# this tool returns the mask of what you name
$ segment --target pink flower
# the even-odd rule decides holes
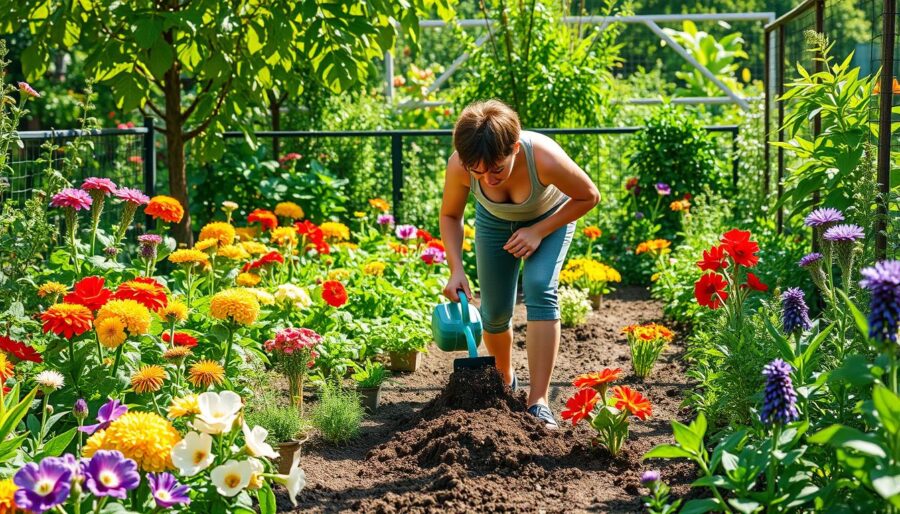
[[[111,180],[106,178],[90,177],[85,180],[81,187],[82,190],[87,191],[95,191],[104,195],[108,195],[116,192],[117,188],[116,184]]]
[[[396,236],[401,239],[407,240],[412,239],[416,237],[417,229],[414,225],[398,225],[395,230]]]
[[[149,197],[139,190],[130,188],[121,188],[114,192],[116,197],[125,201],[133,203],[137,205],[146,205],[149,201]]]
[[[33,98],[40,98],[41,95],[31,87],[28,83],[24,82],[18,82],[18,87],[21,92]]]
[[[79,189],[70,188],[66,188],[61,191],[52,197],[50,204],[52,207],[63,208],[71,208],[76,211],[90,208],[92,201],[91,195]]]
[[[296,328],[290,327],[278,331],[275,338],[264,343],[265,349],[270,352],[281,352],[289,355],[296,351],[310,350],[322,341],[322,337],[313,330],[306,328]]]
[[[430,265],[443,263],[446,259],[445,252],[435,247],[428,247],[421,253],[421,259],[426,263]]]
[[[131,163],[135,164],[139,164],[143,163],[143,160],[141,156],[134,155],[136,156],[132,156],[128,157],[128,161]]]

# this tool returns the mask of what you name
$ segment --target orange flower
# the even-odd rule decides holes
[[[561,412],[562,419],[571,419],[574,426],[581,420],[588,416],[592,412],[600,397],[599,393],[592,389],[581,389],[574,394],[566,403],[566,409]]]
[[[626,386],[615,386],[613,389],[612,399],[616,408],[622,410],[626,410],[635,416],[642,420],[646,420],[652,413],[652,407],[649,400],[640,393]]]
[[[138,277],[132,280],[121,283],[113,297],[117,299],[129,299],[134,300],[155,312],[167,305],[168,301],[164,287],[153,278],[145,277]]]
[[[583,235],[590,240],[594,240],[598,238],[602,235],[602,230],[595,226],[590,226],[583,229]]]
[[[596,388],[599,386],[603,386],[618,379],[621,372],[621,368],[614,368],[616,369],[607,368],[601,370],[602,371],[583,374],[577,376],[573,383],[574,386],[580,388]]]
[[[43,322],[43,330],[45,333],[51,331],[60,336],[70,339],[89,330],[92,326],[93,316],[90,309],[82,305],[76,304],[55,304],[49,308],[40,316]]]
[[[892,80],[892,94],[900,94],[900,83],[895,76]],[[880,79],[876,83],[872,93],[874,95],[880,94],[881,91],[880,86]]]
[[[256,209],[250,213],[247,218],[248,223],[259,222],[265,230],[271,230],[278,226],[278,220],[276,216],[273,212],[263,209]]]
[[[383,199],[379,198],[374,198],[369,200],[369,204],[374,208],[383,212],[386,212],[390,210],[390,204]]]
[[[180,202],[174,198],[163,195],[158,195],[151,199],[145,208],[145,214],[157,219],[161,219],[170,223],[179,223],[184,215],[184,210]]]

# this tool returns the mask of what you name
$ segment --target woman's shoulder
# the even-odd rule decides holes
[[[457,152],[454,151],[448,159],[446,171],[446,175],[448,179],[466,186],[464,187],[469,187],[469,176],[464,167],[459,157]]]
[[[522,138],[526,140],[531,144],[533,157],[538,170],[541,171],[548,167],[553,167],[566,157],[566,153],[555,140],[541,133],[530,131],[522,131]]]

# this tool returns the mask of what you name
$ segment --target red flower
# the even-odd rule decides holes
[[[601,371],[577,375],[573,383],[574,386],[580,388],[595,388],[602,385],[604,386],[609,383],[617,380],[621,372],[621,368],[610,369],[610,368],[606,368]]]
[[[683,197],[686,200],[690,200],[692,197],[693,196],[689,193],[685,193]]]
[[[331,306],[338,308],[347,303],[348,299],[348,295],[345,288],[340,282],[332,280],[323,282],[322,288],[322,298]]]
[[[426,248],[435,248],[445,252],[446,250],[444,245],[441,240],[436,239],[432,239],[432,240],[428,242]]]
[[[638,183],[638,179],[635,177],[631,177],[633,178],[628,179],[625,185],[626,190],[630,191],[631,190],[636,187]]]
[[[646,420],[652,413],[652,407],[650,401],[640,393],[626,386],[614,386],[611,398],[616,408],[622,410],[626,410],[635,416],[642,420]]]
[[[416,233],[416,238],[421,239],[426,243],[430,242],[434,239],[432,235],[427,231],[423,229],[418,229]]]
[[[73,288],[73,292],[66,295],[63,299],[64,303],[82,305],[93,311],[99,310],[112,297],[112,292],[104,288],[105,278],[97,276],[91,276],[83,279],[76,283]]]
[[[754,267],[758,263],[759,257],[755,254],[759,250],[758,243],[751,241],[746,242],[724,243],[725,250],[737,265],[744,266],[750,268]]]
[[[167,305],[168,301],[165,288],[153,278],[145,277],[138,277],[132,280],[121,283],[113,297],[117,299],[128,299],[135,300],[154,312]]]
[[[600,397],[599,393],[595,389],[585,388],[577,391],[566,403],[566,409],[561,412],[562,419],[571,419],[574,426],[581,420],[588,416],[592,412]]]
[[[265,230],[271,230],[278,226],[278,220],[274,213],[268,210],[262,209],[256,209],[249,214],[247,219],[248,223],[259,222]]]
[[[325,255],[330,254],[330,247],[324,238],[324,235],[321,229],[316,225],[308,220],[303,220],[305,221],[295,223],[298,233],[306,239],[308,243],[306,247],[307,250],[314,246],[317,253]]]
[[[273,264],[280,264],[284,263],[284,258],[278,251],[271,251],[255,261],[246,263],[243,267],[241,271],[246,272],[250,270],[259,268],[266,265]]]
[[[710,249],[703,252],[703,260],[697,262],[697,266],[702,270],[707,271],[718,271],[727,268],[727,261],[724,248],[724,245],[718,245],[710,248]]]
[[[694,294],[697,301],[700,305],[715,309],[719,308],[729,295],[725,290],[727,284],[724,278],[720,274],[710,272],[705,274],[695,283],[694,290]]]
[[[760,281],[758,277],[752,272],[747,272],[747,283],[742,286],[747,287],[757,291],[764,292],[768,291],[768,286]]]
[[[741,243],[750,241],[751,232],[747,231],[743,231],[738,229],[733,229],[722,235],[721,239],[722,243]]]
[[[80,335],[87,331],[91,328],[93,320],[93,315],[88,307],[78,304],[64,304],[56,304],[48,308],[41,316],[43,323],[43,330],[45,333],[52,332],[67,339]]]
[[[28,361],[38,363],[42,363],[43,360],[41,354],[39,353],[31,347],[19,342],[3,336],[0,336],[0,350],[1,350],[11,355],[20,361]]]
[[[183,332],[175,332],[174,337],[174,345],[178,346],[193,347],[197,346],[198,342],[196,338],[187,333]],[[162,335],[162,340],[168,343],[172,341],[168,332],[167,332]]]

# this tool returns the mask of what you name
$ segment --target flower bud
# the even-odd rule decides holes
[[[79,398],[75,403],[73,409],[73,415],[78,421],[82,421],[87,418],[88,414],[88,406],[86,402],[83,398]]]

